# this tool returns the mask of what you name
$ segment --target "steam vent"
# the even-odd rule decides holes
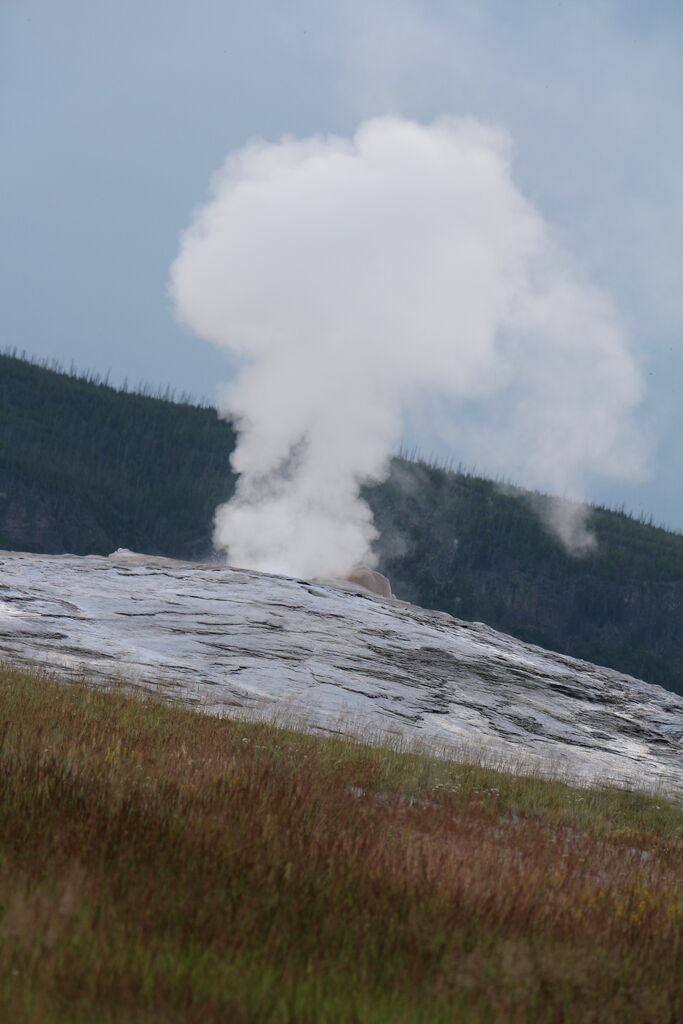
[[[381,597],[392,598],[393,595],[390,583],[387,577],[373,569],[362,566],[356,569],[347,577],[348,581],[357,584],[366,590]]]

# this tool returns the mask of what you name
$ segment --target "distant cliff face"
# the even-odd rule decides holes
[[[479,477],[396,460],[388,480],[365,491],[381,534],[377,548],[380,569],[399,598],[473,621],[482,621],[525,640],[620,670],[683,694],[683,536],[640,523],[622,514],[594,508],[589,525],[599,540],[596,550],[583,558],[571,557],[544,528],[525,492],[513,493]],[[216,411],[123,392],[0,355],[0,548],[50,553],[105,554],[123,547],[177,558],[204,559],[210,556],[214,511],[233,494],[235,480],[229,464],[235,436],[231,424],[218,419]]]

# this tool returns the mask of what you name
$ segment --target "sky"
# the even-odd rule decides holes
[[[652,515],[656,522],[683,531],[683,116],[683,9],[678,2],[505,0],[396,2],[301,0],[240,4],[217,0],[120,0],[115,4],[94,4],[85,0],[2,0],[0,7],[0,295],[4,346],[111,376],[112,383],[167,385],[212,402],[236,368],[229,355],[196,337],[177,322],[168,293],[169,270],[181,238],[227,154],[251,141],[333,134],[350,136],[365,118],[393,113],[427,124],[443,116],[468,116],[502,127],[514,142],[514,183],[542,214],[581,275],[612,295],[647,387],[637,423],[650,452],[642,480],[591,482],[588,498]],[[413,423],[404,441],[438,457],[472,463],[465,441],[442,439]]]

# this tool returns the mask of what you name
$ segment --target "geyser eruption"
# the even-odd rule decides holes
[[[577,496],[589,476],[637,473],[640,456],[628,416],[640,397],[640,378],[610,300],[575,273],[540,215],[512,182],[508,135],[471,119],[442,119],[427,127],[396,116],[364,121],[351,140],[334,136],[252,143],[229,157],[213,181],[211,197],[185,233],[171,275],[171,291],[179,317],[197,334],[241,357],[241,369],[223,393],[221,410],[235,418],[240,433],[232,464],[240,475],[235,497],[216,512],[215,541],[234,565],[297,575],[345,575],[360,563],[374,564],[371,547],[376,534],[369,508],[358,495],[362,483],[382,478],[401,433],[405,412],[434,401],[457,456],[494,470],[519,474],[523,482]],[[565,538],[582,534],[573,523]]]

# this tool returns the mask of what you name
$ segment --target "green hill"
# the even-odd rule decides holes
[[[395,464],[390,478],[369,493],[381,534],[381,566],[399,595],[423,606],[444,610],[461,618],[481,621],[543,647],[607,665],[683,694],[683,535],[642,523],[623,513],[591,507],[587,524],[599,541],[594,551],[581,557],[569,555],[559,540],[545,529],[535,508],[549,500],[546,496],[501,488],[490,480],[422,465]]]
[[[592,508],[589,525],[600,541],[596,550],[581,558],[571,557],[546,529],[532,507],[549,499],[466,474],[395,459],[389,480],[365,490],[382,534],[379,544],[380,568],[390,577],[397,596],[468,619],[476,619],[548,648],[609,665],[683,694],[683,536],[640,522],[621,512]],[[189,559],[207,557],[211,552],[212,516],[217,505],[231,496],[235,481],[228,462],[235,438],[233,426],[219,419],[214,409],[114,388],[96,378],[67,374],[7,354],[0,356],[0,548],[42,552],[107,553],[119,547]]]
[[[211,552],[211,523],[216,506],[231,496],[235,481],[228,461],[236,438],[230,424],[219,419],[216,410],[120,390],[92,378],[62,373],[8,355],[0,355],[0,548],[52,553],[107,554],[119,546],[191,559],[205,557]]]

